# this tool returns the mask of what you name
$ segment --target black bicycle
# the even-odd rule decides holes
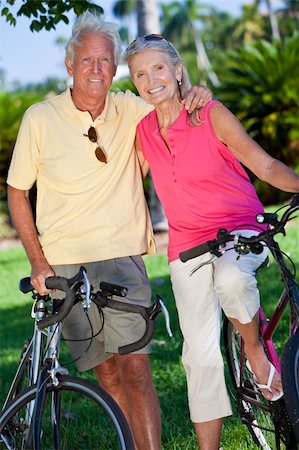
[[[257,223],[269,223],[269,229],[251,237],[245,237],[236,231],[231,233],[224,229],[220,229],[216,239],[195,247],[180,254],[181,261],[185,261],[208,252],[215,257],[220,257],[227,251],[235,251],[238,258],[250,252],[258,254],[263,251],[264,245],[268,247],[279,270],[283,288],[281,295],[270,317],[267,318],[261,306],[259,310],[260,326],[260,338],[270,361],[273,365],[282,375],[284,396],[277,401],[269,402],[261,395],[248,364],[244,350],[244,343],[240,335],[231,322],[225,316],[223,327],[223,333],[226,357],[233,387],[233,395],[237,403],[238,413],[241,420],[248,428],[255,443],[259,447],[267,450],[284,448],[294,450],[298,449],[299,435],[299,288],[295,278],[296,274],[295,266],[291,259],[281,249],[274,237],[278,234],[286,235],[286,224],[297,216],[299,209],[299,194],[295,194],[288,205],[283,207],[284,211],[279,220],[277,212],[257,215]],[[287,337],[284,343],[281,359],[277,352],[278,342],[273,335],[284,313],[289,315],[289,328]],[[229,242],[233,242],[232,249],[225,246]],[[201,267],[195,267],[194,271]]]
[[[165,314],[168,330],[171,335],[168,313],[161,298],[157,296],[154,304],[147,308],[137,305],[125,303],[120,300],[113,300],[114,296],[121,298],[126,296],[128,290],[124,287],[104,282],[100,283],[100,291],[92,292],[84,267],[78,274],[70,280],[60,277],[51,277],[46,280],[47,288],[65,291],[65,299],[61,300],[37,294],[30,283],[30,278],[25,278],[20,281],[20,288],[23,293],[32,292],[34,303],[33,313],[34,321],[34,330],[32,338],[25,343],[17,370],[0,415],[0,448],[21,450],[30,449],[51,449],[60,450],[74,448],[78,449],[133,450],[134,446],[130,430],[124,415],[114,400],[98,385],[90,381],[77,377],[69,376],[66,368],[60,365],[59,356],[62,322],[76,303],[80,302],[87,313],[92,301],[100,308],[106,307],[140,314],[146,323],[144,335],[136,342],[119,348],[119,354],[126,354],[144,347],[152,338],[154,326],[154,320],[161,311]]]

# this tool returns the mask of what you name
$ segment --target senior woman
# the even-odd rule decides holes
[[[286,192],[299,192],[299,176],[284,164],[268,155],[245,131],[234,115],[218,101],[209,101],[199,113],[189,115],[182,106],[181,99],[190,86],[188,74],[176,49],[167,39],[159,35],[147,35],[134,40],[125,52],[132,79],[141,97],[156,108],[139,123],[137,130],[136,148],[142,152],[150,168],[157,193],[163,205],[169,224],[169,236],[168,257],[172,284],[179,316],[180,325],[184,339],[182,358],[187,378],[190,414],[201,450],[218,450],[220,443],[220,437],[223,417],[231,415],[231,408],[225,384],[223,364],[220,348],[220,328],[221,308],[237,328],[244,339],[246,354],[262,394],[269,400],[275,401],[283,395],[280,374],[270,365],[258,337],[258,319],[259,295],[255,274],[267,255],[266,248],[261,255],[247,254],[238,259],[232,252],[226,252],[224,256],[196,271],[193,276],[189,276],[190,268],[208,259],[208,255],[203,255],[186,263],[179,261],[179,253],[194,246],[215,238],[218,228],[242,229],[242,234],[249,236],[257,232],[256,215],[264,210],[242,164],[248,168],[261,179]]]

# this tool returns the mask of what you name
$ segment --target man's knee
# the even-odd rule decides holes
[[[118,385],[122,383],[134,385],[137,388],[151,382],[151,373],[148,355],[142,354],[132,354],[128,355],[115,355],[103,363],[93,369],[101,385],[105,386],[110,385],[108,386]]]
[[[114,356],[97,366],[93,368],[93,370],[101,386],[105,389],[116,387],[121,384],[121,375],[119,372],[116,361]]]
[[[118,363],[121,369],[122,374],[124,383],[137,389],[146,389],[146,387],[152,383],[151,377],[151,373],[148,355],[142,354],[132,354],[119,357]]]

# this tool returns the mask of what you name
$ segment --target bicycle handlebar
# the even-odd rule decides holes
[[[142,348],[148,344],[153,336],[154,326],[154,320],[161,311],[166,315],[166,308],[161,298],[157,294],[155,303],[148,307],[141,306],[141,305],[117,301],[110,298],[113,294],[121,297],[125,297],[128,291],[125,287],[105,282],[101,282],[99,291],[91,294],[91,299],[97,306],[110,308],[121,311],[139,314],[145,320],[145,330],[143,336],[135,342],[118,348],[119,353],[122,355],[136,351]],[[58,276],[48,277],[46,280],[46,286],[51,289],[57,289],[65,292],[66,296],[58,311],[52,315],[38,321],[37,322],[38,329],[42,329],[59,322],[63,321],[68,315],[77,299],[79,294],[78,290],[82,286],[84,278],[84,273],[85,269],[81,267],[79,272],[72,279],[68,279]],[[29,277],[20,280],[20,290],[25,293],[34,290]],[[167,321],[168,317],[166,316],[166,324],[168,332],[171,336],[171,330]]]
[[[103,307],[107,306],[113,309],[126,312],[139,314],[144,319],[146,326],[145,331],[143,335],[140,339],[135,342],[118,348],[119,353],[122,355],[136,351],[146,346],[150,341],[153,335],[154,327],[154,321],[158,314],[163,311],[162,300],[159,296],[156,296],[156,300],[155,303],[148,307],[141,306],[136,304],[126,303],[110,299],[103,295],[103,290],[102,292],[98,291],[92,301],[98,305],[98,306]],[[100,286],[102,288],[103,281]]]
[[[82,266],[78,273],[73,277],[69,280],[65,278],[60,276],[56,276],[48,277],[45,281],[46,287],[50,289],[55,289],[59,290],[64,291],[66,295],[63,303],[60,309],[51,316],[45,318],[38,321],[37,325],[40,330],[56,323],[60,322],[65,319],[71,310],[75,302],[76,297],[75,292],[72,288],[76,283],[80,283],[82,281],[84,268]]]
[[[262,232],[255,236],[247,237],[242,236],[236,232],[235,234],[231,234],[225,229],[219,229],[217,235],[217,239],[211,240],[180,253],[179,255],[181,262],[187,262],[187,261],[203,254],[209,252],[218,257],[220,257],[223,253],[219,248],[229,242],[234,242],[234,248],[237,253],[244,254],[250,252],[258,254],[263,251],[263,242],[267,243],[275,234],[281,233],[285,234],[284,228],[288,220],[292,219],[291,215],[295,212],[299,210],[299,194],[292,195],[292,197],[287,209],[283,214],[279,221],[278,218],[277,213],[265,213],[257,215],[256,219],[258,223],[264,223],[272,225],[271,229]]]

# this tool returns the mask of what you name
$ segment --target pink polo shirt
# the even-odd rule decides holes
[[[169,150],[160,133],[157,120],[156,112],[152,111],[142,119],[137,128],[144,155],[149,164],[157,193],[164,208],[169,224],[169,243],[168,252],[169,262],[178,259],[180,252],[211,239],[215,238],[219,228],[236,229],[260,229],[260,225],[256,223],[255,216],[263,211],[263,207],[258,198],[255,190],[242,166],[227,147],[218,139],[212,127],[209,115],[210,107],[217,102],[211,101],[202,109],[201,118],[205,121],[198,127],[194,127],[189,123],[187,110],[183,109],[177,120],[167,131],[170,146]]]

